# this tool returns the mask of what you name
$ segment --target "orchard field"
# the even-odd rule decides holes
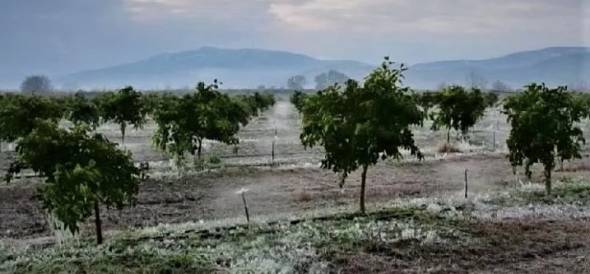
[[[205,162],[201,168],[180,173],[173,167],[168,156],[154,148],[151,141],[155,126],[151,120],[143,128],[129,131],[122,147],[131,151],[135,162],[150,162],[149,178],[141,182],[136,206],[120,210],[103,211],[103,223],[108,235],[114,235],[106,246],[132,242],[130,249],[146,244],[157,249],[204,253],[194,237],[206,239],[207,244],[221,248],[215,243],[240,246],[228,259],[229,267],[212,259],[196,263],[190,258],[177,269],[167,261],[150,263],[177,271],[202,272],[246,271],[293,269],[324,271],[342,270],[346,272],[400,270],[412,272],[477,270],[493,272],[515,271],[582,272],[588,267],[587,253],[590,249],[590,243],[584,235],[590,232],[588,196],[581,195],[582,201],[549,203],[531,198],[542,189],[539,185],[531,185],[522,174],[513,175],[505,142],[510,127],[498,109],[490,109],[469,133],[469,140],[454,140],[460,153],[437,153],[445,138],[444,133],[430,130],[428,125],[414,128],[417,142],[426,157],[422,162],[408,155],[402,161],[386,160],[369,171],[367,197],[370,213],[366,216],[352,216],[358,202],[359,172],[355,172],[341,189],[338,185],[339,175],[319,167],[322,149],[305,149],[300,142],[300,118],[294,106],[284,96],[273,106],[240,130],[237,154],[233,146],[210,141],[204,144]],[[34,191],[40,179],[31,176],[0,185],[0,235],[6,252],[17,254],[21,252],[50,253],[42,256],[71,256],[54,254],[55,235],[63,235],[51,228]],[[272,244],[277,236],[267,236],[267,230],[273,230],[287,238],[307,234],[314,241],[325,241],[317,233],[329,238],[336,231],[354,234],[337,237],[340,242],[314,249],[317,253],[328,252],[315,259],[302,251],[275,250]],[[566,194],[569,184],[586,186],[590,178],[590,159],[586,145],[582,159],[566,162],[562,171],[556,172],[555,179]],[[239,226],[245,223],[242,201],[236,191],[245,189],[252,221],[258,225],[250,232]],[[57,263],[44,257],[38,262],[28,262],[36,272],[46,268],[59,273]],[[117,125],[106,124],[96,130],[114,141],[121,142]],[[116,262],[105,263],[100,260],[76,267],[90,271],[98,265],[108,272],[117,270]],[[85,256],[116,256],[78,243],[73,245],[99,255],[70,255],[88,261]],[[0,157],[3,171],[14,154],[5,143]],[[92,238],[92,221],[82,226],[82,235]],[[464,171],[468,173],[469,199],[464,198]],[[151,264],[127,267],[130,272],[148,270]],[[306,219],[310,224],[277,225],[283,222]],[[241,241],[269,241],[258,246],[242,246]],[[0,260],[7,268],[15,258],[5,254]],[[230,235],[221,238],[200,235],[207,231]],[[400,229],[397,242],[391,232],[393,222]],[[535,167],[533,181],[542,181],[540,169]],[[260,265],[248,261],[248,255],[265,261]],[[399,209],[411,210],[411,215],[396,216]],[[372,247],[364,246],[365,237],[375,241]],[[300,238],[287,244],[305,245]],[[324,225],[334,226],[335,231],[324,231]],[[385,236],[370,236],[376,229]],[[429,237],[438,237],[433,247]],[[273,162],[272,155],[273,140],[275,149]],[[371,237],[393,238],[377,240]],[[320,216],[333,216],[325,220]],[[412,231],[413,235],[400,235]]]

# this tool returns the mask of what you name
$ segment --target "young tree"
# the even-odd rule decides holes
[[[39,121],[48,120],[56,123],[61,119],[63,112],[63,108],[53,100],[45,97],[14,95],[6,95],[3,100],[2,106],[0,109],[0,141],[13,142],[29,134],[37,125]]]
[[[499,99],[498,95],[494,92],[488,92],[484,94],[484,105],[489,108],[494,107],[497,103]]]
[[[551,194],[551,174],[555,164],[555,157],[558,156],[566,160],[580,157],[581,146],[585,141],[582,130],[575,125],[587,114],[584,104],[580,103],[572,94],[567,92],[566,86],[550,89],[543,84],[539,85],[534,83],[526,87],[525,92],[509,97],[504,104],[504,111],[512,127],[507,143],[510,152],[509,159],[513,167],[524,165],[527,177],[531,177],[530,167],[535,163],[541,163],[544,167],[545,186],[547,195]]]
[[[227,95],[217,91],[217,81],[212,85],[198,84],[196,93],[188,94],[179,99],[172,96],[167,96],[162,99],[154,114],[154,119],[159,126],[154,136],[154,142],[157,147],[174,155],[179,161],[183,161],[186,151],[200,159],[202,150],[202,143],[204,139],[214,140],[228,144],[237,144],[239,140],[236,135],[241,125],[245,125],[252,114],[242,104],[238,103]],[[252,101],[256,108],[262,107],[269,98],[261,95],[254,95]]]
[[[80,124],[84,123],[94,128],[98,127],[100,120],[100,116],[98,108],[92,100],[88,100],[82,93],[78,92],[74,96],[66,99],[66,103],[65,118],[75,124]]]
[[[35,75],[31,76],[28,76],[21,84],[21,91],[24,93],[29,93],[34,95],[36,93],[46,93],[51,91],[52,87],[50,79],[46,76],[42,75]]]
[[[428,91],[424,91],[426,92],[418,93],[414,94],[416,100],[418,105],[421,107],[426,118],[430,112],[431,109],[436,106],[439,94],[436,92]]]
[[[30,134],[18,141],[17,148],[17,159],[11,166],[6,179],[10,181],[13,175],[26,168],[30,168],[45,178],[45,183],[38,189],[44,207],[62,221],[67,229],[73,232],[78,231],[78,224],[94,214],[96,231],[97,243],[101,244],[103,240],[100,216],[100,205],[121,209],[125,206],[135,202],[135,197],[138,191],[140,172],[134,165],[130,154],[119,150],[116,144],[112,143],[100,134],[89,135],[90,129],[87,125],[77,126],[70,130],[59,128],[55,123],[41,122]]]
[[[259,112],[266,110],[275,104],[275,99],[273,94],[271,93],[267,93],[263,94],[256,92],[255,91],[254,95],[250,96],[251,99],[249,101],[257,110]]]
[[[290,77],[287,82],[287,88],[291,90],[303,90],[306,83],[306,78],[302,75],[295,75],[297,76]]]
[[[446,88],[435,95],[435,99],[437,109],[430,114],[433,121],[432,129],[437,130],[443,127],[447,129],[447,143],[450,143],[450,130],[455,129],[465,135],[469,129],[474,126],[479,119],[483,116],[487,107],[493,100],[491,96],[489,99],[478,89],[473,89],[467,92],[463,87],[454,85]]]
[[[309,97],[303,107],[303,132],[301,136],[301,141],[306,147],[323,146],[326,153],[321,166],[343,174],[343,182],[350,172],[362,167],[360,198],[360,211],[365,213],[365,199],[366,177],[369,166],[376,164],[379,159],[393,158],[398,159],[402,157],[400,149],[405,149],[422,159],[422,155],[415,144],[410,126],[420,124],[423,119],[423,114],[418,108],[414,97],[408,87],[402,87],[401,80],[406,69],[403,65],[396,69],[391,67],[392,63],[387,57],[382,65],[366,77],[364,86],[360,86],[355,80],[348,80],[345,87],[332,86]]]
[[[305,103],[305,101],[308,96],[308,95],[300,91],[296,91],[291,95],[290,100],[290,101],[301,114],[301,112]]]
[[[127,125],[133,125],[134,128],[141,128],[145,122],[147,111],[144,107],[141,92],[135,91],[131,85],[120,90],[116,93],[106,93],[98,97],[97,98],[97,104],[101,113],[103,120],[107,121],[111,121],[119,125],[122,138],[122,143],[124,143]]]
[[[146,115],[153,116],[154,112],[158,105],[161,97],[161,94],[157,93],[147,93],[142,96],[142,101],[141,105],[143,106],[143,111]]]

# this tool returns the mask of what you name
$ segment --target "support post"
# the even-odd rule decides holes
[[[465,169],[464,176],[464,196],[466,200],[468,197],[468,171],[469,170]]]
[[[245,214],[247,222],[248,223],[250,222],[249,213],[249,212],[245,196],[245,191],[241,193],[242,198],[244,206]]]

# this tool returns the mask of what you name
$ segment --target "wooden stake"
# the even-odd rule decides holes
[[[465,169],[464,178],[465,182],[465,186],[464,189],[465,191],[464,196],[466,200],[468,197],[468,171],[469,170]]]
[[[250,220],[249,217],[249,212],[245,196],[245,191],[241,193],[242,198],[244,206],[245,213],[247,221],[248,224]]]
[[[496,149],[496,132],[494,129],[493,134],[493,150],[495,153]]]
[[[271,156],[271,165],[273,165],[274,167],[275,151],[275,142],[273,139],[272,143]]]
[[[275,133],[274,138],[272,142],[271,159],[271,165],[274,166],[275,152],[275,143],[277,139],[277,128],[275,128],[275,132],[273,133]]]

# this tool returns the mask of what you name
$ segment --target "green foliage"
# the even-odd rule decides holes
[[[421,107],[424,114],[426,117],[429,114],[431,109],[436,106],[436,105],[438,98],[438,94],[437,92],[425,91],[427,92],[418,93],[414,94],[416,100],[418,105]]]
[[[87,99],[83,94],[78,92],[72,97],[68,97],[65,102],[66,106],[65,114],[65,118],[75,124],[81,124],[83,123],[95,128],[99,125],[100,121],[100,114],[98,108],[93,101]]]
[[[422,155],[415,144],[410,126],[420,124],[423,119],[423,113],[418,109],[414,96],[412,96],[409,87],[401,87],[401,80],[406,69],[403,65],[398,69],[391,68],[392,63],[388,59],[367,77],[363,87],[353,80],[349,80],[343,88],[333,86],[321,91],[307,99],[302,111],[303,117],[303,132],[300,137],[302,142],[307,148],[319,145],[325,149],[325,156],[322,162],[322,166],[343,174],[343,179],[351,172],[361,167],[363,168],[361,191],[361,211],[364,211],[364,187],[367,168],[381,159],[391,158],[398,159],[402,157],[400,149],[406,149],[421,159]]]
[[[141,105],[143,106],[143,112],[149,115],[153,115],[153,114],[159,103],[160,97],[162,96],[158,93],[149,93],[145,94],[141,97],[142,101]]]
[[[491,92],[487,92],[489,93],[485,93],[484,98],[484,104],[488,107],[494,107],[498,102],[499,98],[497,94],[498,93]]]
[[[5,95],[0,101],[0,141],[13,142],[29,134],[37,125],[40,121],[47,120],[57,123],[62,116],[63,110],[62,106],[55,101],[45,97],[33,96],[11,95]]]
[[[257,93],[242,102],[231,98],[226,94],[222,94],[218,90],[217,81],[212,85],[207,86],[203,83],[199,83],[195,93],[184,95],[181,99],[171,95],[162,97],[154,113],[154,119],[158,126],[157,130],[154,136],[154,142],[157,147],[174,155],[179,161],[183,161],[186,151],[201,158],[202,142],[205,139],[213,140],[229,144],[237,144],[239,140],[236,135],[241,126],[246,125],[252,115],[256,112],[267,107],[274,102],[274,98]]]
[[[268,93],[262,94],[255,91],[253,95],[238,95],[230,98],[236,103],[241,106],[243,110],[251,116],[255,116],[260,114],[261,112],[267,110],[271,106],[275,104],[274,94]]]
[[[17,142],[17,159],[11,166],[6,178],[9,182],[13,175],[26,168],[31,169],[45,178],[45,183],[40,187],[39,192],[44,206],[64,223],[65,227],[74,232],[78,230],[78,224],[89,217],[99,204],[120,209],[126,205],[133,203],[138,190],[140,171],[133,164],[130,154],[119,150],[116,144],[112,143],[100,134],[89,135],[89,127],[85,125],[75,127],[70,130],[60,128],[54,123],[42,122],[27,136]]]
[[[564,87],[560,87],[553,89],[548,88],[544,84],[540,85],[532,83],[523,93],[509,97],[504,104],[504,111],[512,127],[507,143],[510,152],[509,159],[513,167],[524,165],[526,175],[530,178],[531,174],[530,167],[535,163],[543,163],[547,194],[551,193],[551,173],[555,165],[556,155],[563,160],[580,158],[581,145],[585,142],[582,130],[574,125],[586,115],[587,111],[583,104]]]
[[[140,92],[134,90],[133,87],[129,86],[122,89],[115,93],[110,92],[102,94],[96,98],[96,103],[98,106],[102,117],[104,121],[111,121],[119,125],[121,130],[122,140],[124,141],[127,125],[133,125],[134,128],[139,128],[145,123],[147,110],[144,106],[144,101]]]
[[[487,107],[494,104],[497,98],[492,95],[484,95],[480,90],[475,88],[470,91],[465,90],[462,86],[448,86],[438,93],[432,95],[423,99],[425,105],[432,106],[433,101],[437,108],[430,115],[433,121],[432,129],[437,130],[443,127],[447,129],[447,143],[450,143],[450,130],[454,129],[466,135],[469,129],[474,126],[479,119],[483,116]]]
[[[567,181],[552,189],[551,195],[547,195],[541,191],[518,191],[513,199],[512,203],[518,203],[523,205],[536,204],[547,204],[586,205],[590,204],[590,183],[583,181],[575,182]]]
[[[295,106],[299,113],[300,111],[300,114],[302,110],[305,103],[305,99],[309,96],[301,91],[296,91],[291,95],[290,100],[290,102]]]

